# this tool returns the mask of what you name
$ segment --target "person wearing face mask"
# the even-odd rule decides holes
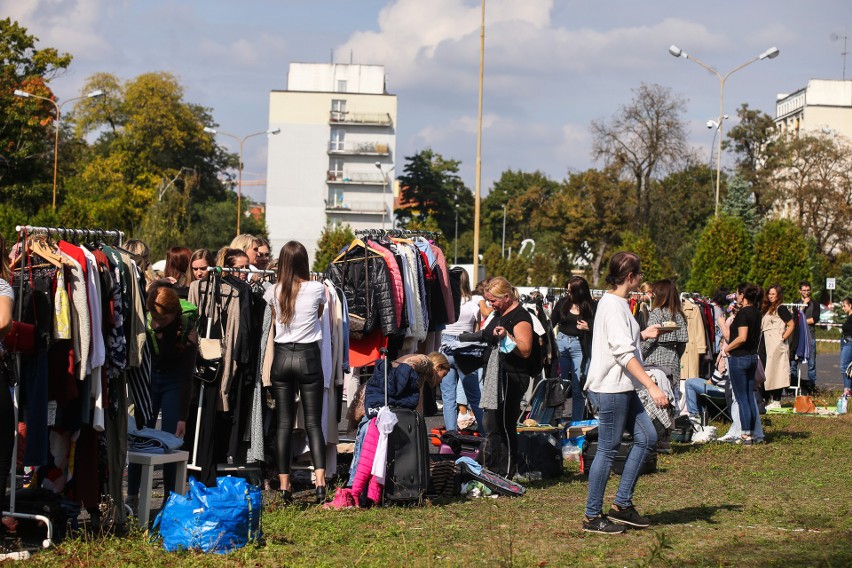
[[[152,350],[151,381],[150,385],[152,408],[152,417],[144,427],[156,428],[158,414],[162,413],[160,428],[164,431],[172,433],[181,439],[185,433],[198,341],[197,332],[182,315],[182,306],[175,290],[167,286],[155,286],[149,291],[146,304],[149,314],[147,330]],[[132,463],[128,469],[128,491],[127,504],[135,510],[137,505],[141,476],[141,466]],[[165,496],[175,490],[176,464],[165,464],[163,472]]]
[[[618,252],[611,258],[606,282],[611,288],[598,302],[592,337],[592,355],[585,388],[599,421],[598,432],[598,448],[590,468],[587,501],[582,527],[585,532],[616,534],[625,532],[624,525],[640,528],[648,527],[651,521],[637,512],[633,502],[633,496],[641,468],[650,453],[656,450],[657,432],[636,390],[644,387],[656,405],[662,408],[669,406],[668,398],[644,369],[640,341],[660,337],[660,325],[651,325],[642,332],[626,301],[630,293],[638,290],[643,277],[639,256],[629,252]],[[604,516],[602,506],[612,465],[625,430],[633,436],[633,443],[626,460],[612,508]]]

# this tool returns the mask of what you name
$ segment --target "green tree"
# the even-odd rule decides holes
[[[620,243],[621,235],[633,219],[635,208],[635,196],[629,183],[620,180],[618,168],[609,168],[603,171],[591,169],[584,172],[571,174],[564,187],[554,198],[550,208],[553,212],[552,218],[561,224],[560,237],[561,248],[570,255],[572,264],[588,267],[589,281],[595,283],[600,281],[602,262],[612,254],[612,248]]]
[[[340,252],[343,247],[351,243],[356,236],[348,224],[344,224],[336,227],[328,226],[323,230],[318,243],[313,264],[312,270],[318,272],[325,272],[331,262]]]
[[[651,198],[651,211],[648,222],[650,237],[656,245],[659,258],[669,260],[670,268],[665,277],[677,277],[680,283],[687,281],[694,251],[694,245],[700,233],[714,212],[714,190],[712,170],[705,164],[691,163],[682,169],[673,172],[658,181],[652,182],[650,190]]]
[[[647,233],[638,234],[631,231],[627,231],[621,234],[621,249],[636,253],[640,258],[645,281],[651,282],[665,278],[672,278],[671,265],[666,258],[660,258],[656,244]]]
[[[739,177],[732,177],[728,183],[728,191],[726,196],[720,207],[721,212],[741,219],[751,234],[755,235],[758,231],[761,219],[758,215],[753,192],[746,181]]]
[[[765,183],[765,178],[761,173],[764,158],[775,137],[775,127],[773,118],[760,110],[750,109],[747,103],[743,103],[737,110],[738,123],[727,132],[727,140],[723,141],[723,148],[734,153],[736,157],[735,174],[740,178],[745,181],[754,194],[754,200],[755,208],[762,214],[771,209],[775,196],[772,190],[772,184]]]
[[[456,214],[458,210],[459,228],[472,226],[474,200],[471,192],[464,184],[458,174],[460,161],[448,159],[430,149],[426,149],[412,156],[407,157],[403,175],[399,176],[400,194],[400,207],[394,211],[399,227],[410,229],[414,227],[422,228],[429,219],[434,219],[437,228],[445,235],[454,235]]]
[[[794,297],[800,280],[813,280],[811,248],[801,230],[789,219],[779,219],[766,222],[754,239],[753,257],[748,280],[766,288],[775,284],[780,284],[788,298]]]
[[[56,100],[49,86],[51,80],[65,71],[71,63],[72,56],[50,47],[36,48],[38,39],[17,23],[7,18],[0,20],[0,130],[0,229],[9,239],[14,234],[14,225],[31,222],[42,208],[51,204],[55,107],[49,102],[33,98],[24,98],[14,95],[14,90],[21,90],[31,94]],[[64,137],[67,130],[63,128],[59,133]],[[64,141],[60,148],[65,149]]]
[[[752,241],[747,229],[741,219],[727,215],[712,218],[702,233],[697,244],[690,277],[685,288],[690,291],[696,291],[709,296],[721,287],[733,288],[747,279],[752,259]]]

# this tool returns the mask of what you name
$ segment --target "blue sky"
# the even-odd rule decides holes
[[[126,79],[148,71],[169,71],[180,77],[188,101],[210,107],[221,130],[240,136],[267,129],[269,91],[285,88],[289,62],[338,62],[385,64],[389,90],[399,97],[397,158],[401,172],[403,158],[427,147],[462,162],[462,178],[472,190],[474,185],[480,9],[480,0],[0,0],[0,13],[14,18],[40,39],[40,46],[51,46],[75,55],[69,72],[51,83],[60,100],[76,96],[84,79],[94,72],[110,72]],[[843,35],[852,35],[852,3],[847,0],[755,0],[670,1],[486,0],[486,50],[483,145],[483,192],[507,169],[540,170],[558,180],[571,171],[591,167],[589,123],[613,115],[641,82],[662,84],[686,98],[691,143],[706,157],[713,137],[704,123],[718,114],[719,80],[694,63],[668,55],[668,45],[674,44],[724,73],[774,45],[781,50],[780,58],[755,63],[732,76],[726,84],[725,111],[732,116],[743,101],[774,116],[775,95],[804,87],[809,79],[841,79],[843,71]],[[266,146],[261,136],[246,143],[245,180],[266,178]],[[262,188],[246,192],[262,200]],[[236,151],[230,139],[221,138],[220,143]],[[852,60],[847,64],[846,79],[852,78]]]

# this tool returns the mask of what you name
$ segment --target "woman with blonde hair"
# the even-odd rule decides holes
[[[245,252],[249,260],[249,264],[255,266],[260,245],[263,244],[263,240],[253,235],[244,233],[236,236],[231,242],[229,248],[234,249],[239,249]]]
[[[136,239],[131,239],[124,244],[123,248],[130,253],[138,268],[145,278],[146,283],[156,280],[152,270],[149,257],[150,253],[150,249],[144,241]]]
[[[521,400],[530,383],[529,358],[533,352],[534,335],[531,314],[520,305],[517,291],[504,277],[494,277],[485,285],[484,296],[494,310],[495,316],[483,330],[482,335],[493,347],[489,355],[489,364],[492,357],[500,357],[499,371],[494,378],[487,370],[498,367],[487,364],[481,402],[484,413],[483,419],[486,438],[485,465],[500,474],[511,478],[517,472],[517,461],[518,443],[516,426],[521,413]]]

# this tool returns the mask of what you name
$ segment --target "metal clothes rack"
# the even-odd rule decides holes
[[[43,548],[52,546],[53,528],[52,521],[44,515],[21,513],[15,511],[17,480],[17,459],[13,459],[17,454],[17,428],[19,413],[19,384],[15,384],[13,391],[13,402],[15,433],[13,441],[12,454],[13,458],[9,478],[9,511],[3,511],[1,515],[21,519],[36,520],[44,523],[46,530],[46,536],[42,543]],[[103,239],[112,238],[117,239],[120,246],[124,237],[124,232],[116,230],[111,230],[84,228],[50,227],[26,225],[17,225],[16,230],[24,247],[21,256],[26,255],[26,239],[32,234],[53,234],[65,239],[73,240],[98,238]],[[15,356],[16,373],[20,378],[22,365],[21,354],[17,352]],[[18,301],[17,320],[22,321],[23,301]],[[24,278],[20,277],[18,289],[19,297],[23,297],[23,288]]]
[[[440,236],[440,233],[429,231],[398,229],[360,229],[355,231],[356,237],[367,237],[380,238],[385,236],[395,238],[403,238],[422,237],[437,241]]]
[[[79,228],[51,227],[24,225],[17,225],[15,231],[21,235],[45,233],[49,235],[53,234],[67,240],[73,240],[97,238],[103,239],[112,238],[117,239],[120,246],[124,238],[124,232],[117,230],[106,230],[98,228]]]
[[[213,267],[207,267],[207,271],[219,274],[242,273],[264,275],[275,275],[277,271],[270,270],[248,269],[232,268],[215,266]]]

